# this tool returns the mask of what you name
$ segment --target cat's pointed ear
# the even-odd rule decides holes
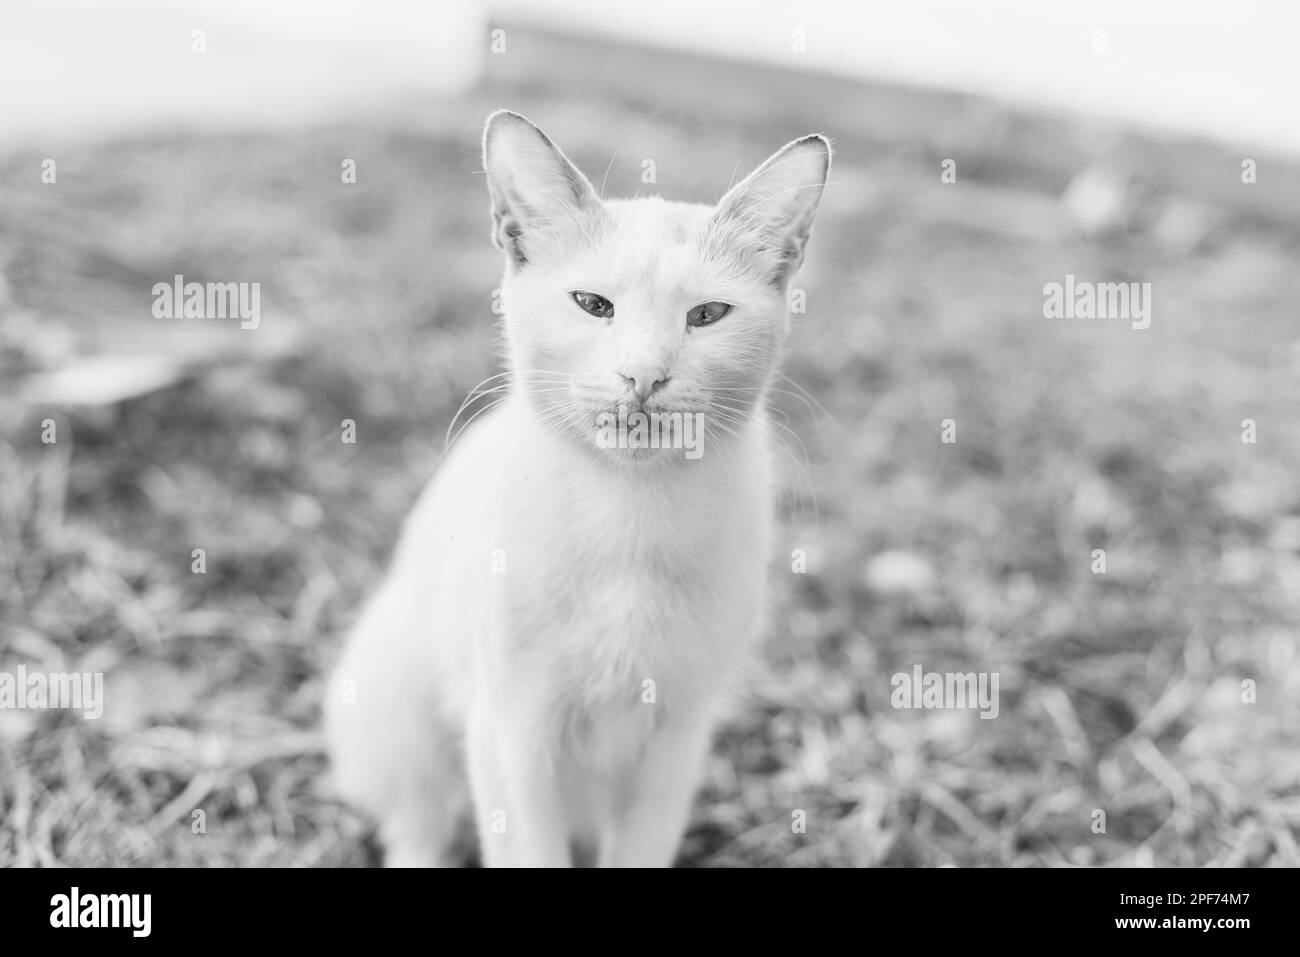
[[[826,184],[831,162],[831,144],[824,136],[814,134],[794,140],[778,151],[721,199],[713,217],[716,227],[736,243],[760,258],[775,284],[783,286],[802,264],[805,248]]]
[[[483,160],[491,201],[494,243],[518,264],[527,263],[530,233],[597,206],[600,202],[588,180],[539,128],[521,115],[500,109],[488,118],[484,134]]]

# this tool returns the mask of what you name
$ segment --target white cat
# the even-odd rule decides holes
[[[507,255],[503,292],[508,366],[502,401],[456,441],[407,523],[390,574],[361,617],[327,689],[326,722],[336,779],[342,795],[377,818],[389,865],[448,865],[471,808],[487,866],[568,866],[577,854],[602,866],[667,866],[674,860],[713,729],[759,626],[764,600],[774,494],[765,403],[788,330],[787,284],[801,260],[830,166],[830,143],[816,134],[789,143],[713,207],[648,198],[602,201],[585,178],[538,128],[517,114],[501,110],[488,118],[483,153],[497,244]],[[671,419],[659,448],[611,446],[597,425],[618,410],[703,417],[703,453],[688,456],[689,431]]]

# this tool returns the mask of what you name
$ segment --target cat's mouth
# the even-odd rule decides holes
[[[705,413],[693,410],[619,406],[600,410],[593,415],[589,425],[589,440],[595,448],[620,460],[639,462],[676,457],[688,461],[699,460],[705,452],[706,421]]]

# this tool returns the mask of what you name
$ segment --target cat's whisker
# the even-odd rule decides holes
[[[615,161],[617,155],[616,153],[612,155],[601,182],[601,185],[599,189],[599,194],[603,200],[605,186],[610,172]]]
[[[508,392],[520,384],[544,383],[550,385],[557,385],[572,381],[572,374],[547,370],[507,370],[487,377],[470,389],[448,426],[444,438],[444,454],[453,441],[452,434],[459,419],[474,402],[485,396],[504,391]],[[489,388],[482,388],[487,384],[498,380],[505,380]],[[456,434],[457,438],[464,430],[463,426]],[[472,421],[480,413],[477,413],[468,421]]]
[[[474,421],[484,414],[502,403],[508,399],[508,395],[504,395],[496,399],[477,411],[464,423],[456,434],[448,443],[447,447],[442,454],[445,455],[447,450]]]
[[[770,446],[787,459],[793,467],[795,477],[806,490],[808,497],[812,499],[814,511],[814,522],[819,524],[819,505],[814,484],[811,477],[806,448],[796,432],[781,423],[770,421],[763,422],[760,418],[760,427],[767,429],[765,436]],[[742,428],[754,420],[742,417],[739,410],[724,403],[716,402],[711,406],[715,424],[730,422]],[[803,456],[802,460],[795,453],[781,435],[770,429],[778,429],[791,435],[799,445]],[[746,442],[756,441],[751,433],[736,436],[738,440]],[[733,430],[728,429],[731,434],[737,435]]]
[[[812,394],[789,375],[781,371],[780,375],[783,380],[790,385],[809,403],[814,407],[832,423],[837,429],[842,430],[843,427],[838,422]]]
[[[724,192],[729,192],[735,182],[735,178],[740,166],[740,161],[738,161],[733,168],[733,172],[729,178],[726,190]]]
[[[803,494],[812,500],[814,525],[820,525],[820,512],[817,494],[809,470],[779,434],[769,433],[768,438],[777,452],[790,462],[797,482],[795,492],[800,491],[797,485],[802,485]],[[771,424],[788,432],[797,439],[797,435],[777,423]],[[790,493],[787,497],[792,507],[796,500],[794,494]]]
[[[718,455],[723,464],[724,469],[727,479],[727,484],[728,488],[734,487],[734,480],[731,471],[731,459],[726,448],[726,442],[715,436],[711,446]],[[710,437],[710,424],[706,421],[704,428],[705,437]]]
[[[817,400],[791,380],[787,380],[797,387],[799,391],[774,387],[759,388],[755,387],[743,387],[709,386],[710,391],[742,394],[758,397],[781,395],[787,396],[804,404],[815,417],[822,415],[831,420],[833,424],[838,425]]]
[[[478,391],[483,385],[509,373],[499,373],[483,380],[470,390],[452,418],[445,434],[443,456],[450,445],[452,432],[456,425],[457,421],[467,408],[478,397]]]

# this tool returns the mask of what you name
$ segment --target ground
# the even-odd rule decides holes
[[[776,406],[791,428],[764,659],[735,715],[720,732],[679,861],[685,865],[1298,865],[1300,641],[1295,624],[1300,580],[1300,339],[1296,165],[1224,147],[1162,140],[961,97],[828,81],[625,50],[621,69],[600,71],[581,42],[528,34],[478,93],[454,103],[419,103],[367,123],[253,136],[142,135],[61,155],[57,187],[40,183],[40,148],[0,158],[0,362],[8,398],[0,414],[0,660],[11,668],[105,672],[107,705],[99,721],[59,712],[0,712],[0,865],[356,865],[375,861],[365,824],[331,798],[318,730],[323,677],[362,598],[377,584],[402,517],[433,467],[450,420],[469,388],[496,371],[492,291],[500,276],[475,141],[486,113],[506,105],[540,121],[611,196],[649,192],[705,201],[793,136],[819,129],[836,138],[836,166],[798,287],[806,294]],[[131,356],[144,349],[185,355],[183,382],[100,409],[13,396],[40,371],[86,351]],[[262,329],[151,318],[151,286],[174,276],[263,283]],[[1043,286],[1066,277],[1152,283],[1153,321],[1045,319]],[[891,708],[891,675],[923,670],[998,674],[999,715]],[[1127,183],[1121,210],[1089,234],[1059,196],[1086,169],[1099,184]],[[343,159],[357,160],[357,183],[340,182]],[[1245,157],[1258,159],[1258,182],[1242,182]],[[340,441],[343,420],[356,422],[356,444]],[[44,419],[55,420],[57,441],[41,442]]]

